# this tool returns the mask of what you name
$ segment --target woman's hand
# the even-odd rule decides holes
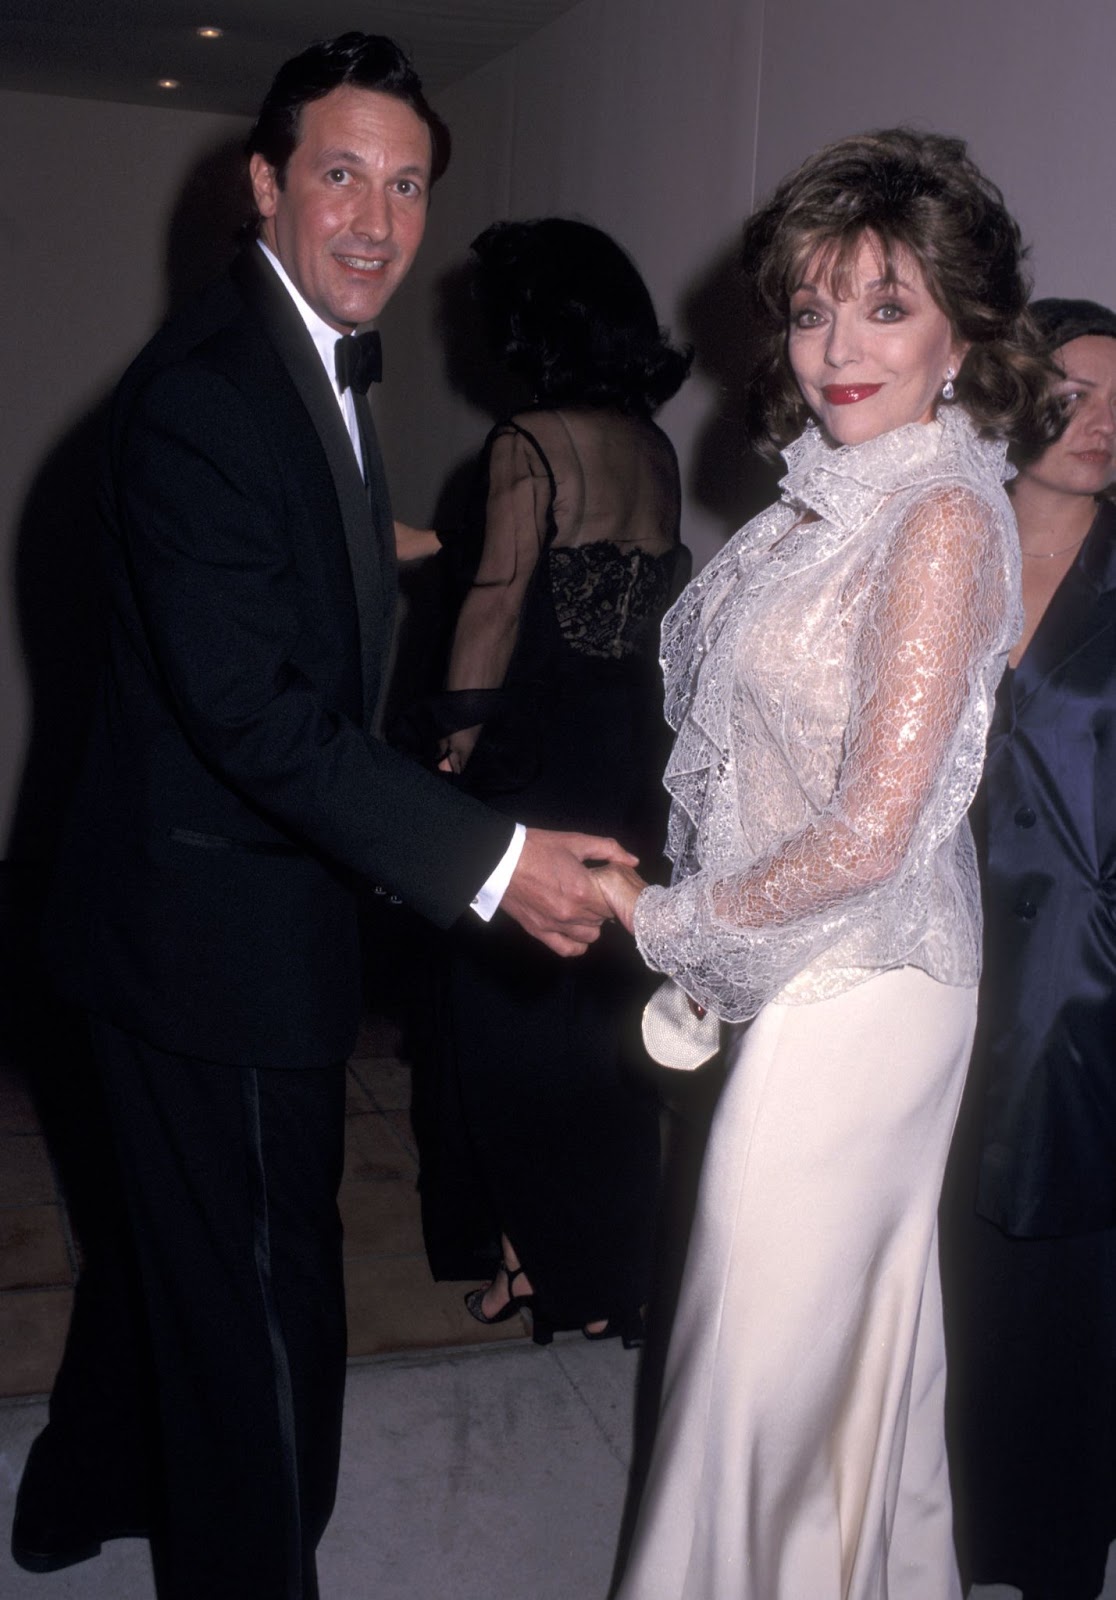
[[[647,884],[634,868],[611,863],[603,867],[594,869],[594,875],[603,896],[611,909],[613,916],[632,934],[634,930],[634,915],[636,900]]]
[[[463,752],[460,746],[461,734],[459,733],[450,738],[444,739],[439,746],[436,770],[443,773],[458,775],[463,771],[471,746]],[[479,728],[467,731],[472,734],[474,739],[479,732]]]

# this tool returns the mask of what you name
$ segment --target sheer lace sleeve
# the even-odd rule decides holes
[[[550,488],[543,467],[521,432],[504,432],[493,438],[489,460],[489,480],[483,549],[476,576],[462,606],[454,634],[446,685],[449,691],[495,689],[503,683],[516,642],[523,603],[543,545]],[[480,724],[450,734],[441,749],[455,771],[462,771],[480,734]]]
[[[974,491],[956,486],[937,489],[900,518],[886,555],[866,580],[869,585],[849,664],[850,714],[832,799],[812,820],[757,860],[704,868],[670,889],[648,888],[637,901],[636,936],[647,963],[673,976],[692,997],[727,1020],[748,1019],[836,940],[879,917],[906,919],[917,928],[927,860],[961,824],[979,778],[988,710],[977,674],[1002,644],[1011,595],[1004,576],[1002,519]]]

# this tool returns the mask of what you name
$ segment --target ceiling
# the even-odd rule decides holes
[[[435,92],[503,54],[576,4],[579,0],[378,0],[374,7],[354,4],[354,0],[3,0],[0,9],[0,88],[248,115],[254,113],[278,65],[314,40],[358,28],[391,35],[408,49],[428,91]],[[221,28],[222,38],[200,39],[196,30],[203,25]],[[159,78],[176,79],[178,88],[160,89]]]

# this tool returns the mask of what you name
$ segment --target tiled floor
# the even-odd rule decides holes
[[[60,1358],[69,1317],[77,1257],[44,1138],[27,1087],[13,1066],[0,1064],[0,1394],[6,1396],[38,1393],[48,1389]]]
[[[338,1504],[318,1556],[322,1600],[488,1600],[504,1587],[531,1600],[605,1600],[617,1548],[631,1449],[637,1358],[615,1342],[590,1345],[575,1335],[559,1335],[547,1350],[519,1343],[384,1356],[350,1364],[348,1375]],[[98,1559],[49,1575],[23,1573],[9,1557],[6,1533],[27,1448],[46,1418],[42,1401],[0,1403],[0,1596],[15,1600],[156,1600],[148,1548],[143,1540],[114,1540]]]
[[[423,1250],[416,1188],[417,1158],[409,1119],[410,1071],[398,1058],[397,1028],[385,1021],[369,1020],[348,1067],[346,1169],[339,1202],[344,1224],[350,1355],[356,1357],[526,1338],[519,1319],[492,1329],[481,1328],[464,1310],[461,1285],[432,1283]],[[0,1398],[48,1393],[63,1350],[79,1254],[28,1085],[13,1064],[0,1062]]]

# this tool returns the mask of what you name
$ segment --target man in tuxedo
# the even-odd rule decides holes
[[[362,885],[382,884],[439,926],[500,908],[561,956],[581,953],[608,912],[585,861],[632,859],[611,840],[517,828],[390,750],[370,732],[391,634],[395,592],[391,517],[371,420],[354,389],[371,354],[352,341],[354,327],[375,319],[406,274],[422,237],[430,185],[445,166],[449,139],[402,51],[383,37],[352,34],[313,47],[280,69],[248,143],[260,234],[225,279],[155,336],[124,378],[113,405],[104,491],[112,620],[89,757],[63,852],[47,932],[58,986],[88,1013],[138,1266],[140,1318],[94,1280],[82,1284],[48,1426],[34,1444],[18,1498],[12,1554],[30,1570],[53,1570],[97,1554],[105,1537],[150,1531],[162,1600],[314,1600],[316,1546],[333,1509],[346,1341],[336,1189],[341,1181],[345,1060],[355,1040],[360,992],[356,902]]]

